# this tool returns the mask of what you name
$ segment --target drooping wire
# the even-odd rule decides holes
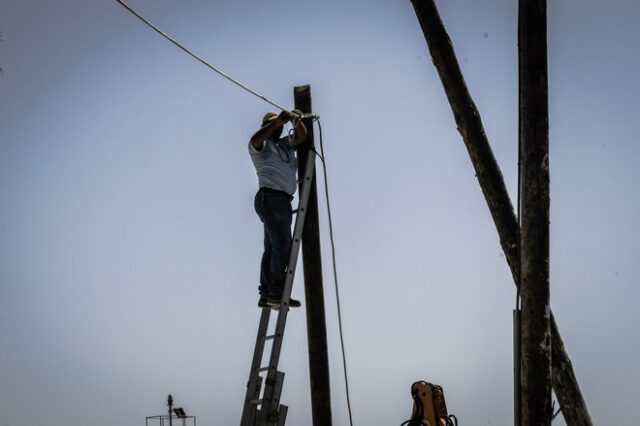
[[[238,81],[203,59],[199,56],[178,42],[171,36],[164,32],[151,22],[136,11],[122,0],[115,0],[136,17],[176,46],[206,66],[228,80],[245,90],[277,108],[284,111],[288,111],[286,108],[272,101],[264,96]]]
[[[349,417],[349,424],[353,426],[353,421],[348,380],[346,354],[344,342],[341,308],[336,260],[336,254],[334,238],[330,200],[328,186],[328,181],[326,163],[326,158],[324,153],[322,127],[320,120],[318,118],[314,120],[318,124],[320,145],[320,155],[317,155],[321,160],[323,171],[324,185],[328,219],[332,258],[333,271],[337,308],[339,333],[341,348],[345,386],[348,413]]]
[[[522,344],[521,309],[522,273],[522,236],[521,228],[522,224],[522,204],[521,200],[522,182],[522,160],[521,127],[519,124],[518,131],[518,143],[517,184],[517,257],[516,261],[517,269],[516,299],[515,304],[514,326],[517,330],[518,341],[514,341],[514,353],[517,354],[514,358],[514,389],[514,424],[519,425],[521,422],[522,403],[521,398],[522,393],[521,372]],[[520,115],[519,121],[522,119]]]

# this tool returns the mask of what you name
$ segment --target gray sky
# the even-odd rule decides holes
[[[238,423],[259,313],[256,294],[262,230],[251,205],[257,182],[245,145],[269,106],[189,58],[127,13],[116,2],[1,0],[0,92],[0,426],[141,425],[145,416],[160,414],[168,392],[205,426]],[[516,295],[495,230],[409,1],[273,1],[135,0],[136,8],[205,58],[277,102],[291,107],[293,85],[311,83],[315,110],[322,116],[330,183],[354,419],[357,425],[398,425],[410,415],[410,383],[421,378],[444,385],[449,408],[466,424],[509,425],[512,421],[511,313]],[[639,290],[640,254],[638,250],[640,151],[635,127],[639,108],[638,3],[630,0],[563,0],[549,3],[549,62],[552,201],[551,238],[552,307],[595,423],[631,424],[637,414]],[[438,4],[514,201],[517,176],[517,2],[450,0]],[[282,400],[290,406],[288,424],[311,424],[304,311],[290,314],[280,367],[287,373]],[[334,424],[347,424],[325,208],[321,199],[323,244]],[[297,279],[293,297],[303,298],[302,281]]]

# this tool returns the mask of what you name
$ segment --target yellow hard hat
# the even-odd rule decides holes
[[[275,112],[268,112],[263,116],[262,123],[263,126],[277,118],[279,114]]]

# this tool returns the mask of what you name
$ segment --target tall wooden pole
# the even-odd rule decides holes
[[[499,167],[493,154],[478,111],[469,93],[452,45],[433,0],[411,0],[422,29],[434,64],[441,80],[458,128],[467,149],[479,183],[500,238],[500,243],[515,282],[518,286],[518,259],[519,229],[515,213]],[[560,403],[563,416],[568,426],[593,426],[586,402],[583,397],[569,356],[565,348],[553,315],[551,315],[552,355],[553,387]]]
[[[519,0],[519,97],[521,172],[521,233],[520,244],[521,278],[520,293],[522,310],[521,317],[521,425],[526,426],[550,426],[552,417],[551,396],[551,349],[549,265],[549,154],[546,0]]]
[[[307,213],[302,238],[302,254],[305,288],[305,301],[307,320],[307,328],[309,355],[310,380],[312,407],[312,421],[314,426],[332,426],[332,421],[329,368],[322,272],[316,178],[314,173],[307,209]],[[314,147],[313,123],[310,118],[304,122],[308,130],[308,136],[306,141],[298,147],[297,153],[298,159],[298,175],[302,177],[304,167],[309,150]],[[294,87],[294,98],[295,108],[305,113],[312,113],[310,85]]]

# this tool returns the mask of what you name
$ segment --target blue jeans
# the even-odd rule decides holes
[[[261,263],[260,284],[259,291],[261,296],[277,298],[281,297],[283,291],[286,269],[290,254],[292,213],[291,202],[292,197],[285,192],[273,190],[266,188],[260,188],[255,197],[254,206],[257,213],[264,226],[264,251]]]

